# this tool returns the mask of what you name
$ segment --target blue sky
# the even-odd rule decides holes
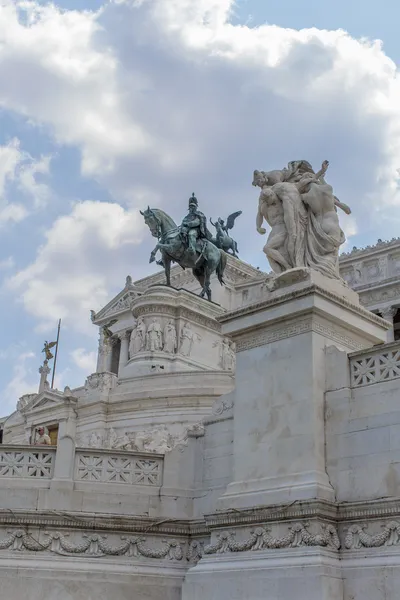
[[[253,232],[258,193],[251,187],[252,170],[282,168],[290,159],[307,158],[316,168],[326,157],[331,161],[328,179],[339,197],[353,208],[352,217],[341,219],[351,248],[398,235],[400,218],[398,176],[400,165],[400,87],[397,68],[400,52],[396,25],[400,20],[400,3],[386,0],[384,12],[379,4],[357,0],[323,3],[312,0],[246,0],[232,4],[231,0],[112,0],[61,0],[57,2],[4,0],[0,8],[0,294],[2,342],[0,350],[0,415],[11,411],[20,395],[37,388],[43,340],[54,337],[58,318],[63,318],[57,382],[58,387],[81,385],[94,368],[98,333],[90,321],[89,309],[98,310],[122,288],[128,273],[135,279],[155,271],[147,264],[152,242],[137,210],[150,204],[167,209],[178,220],[183,217],[189,195],[195,190],[204,211],[214,218],[238,209],[244,210],[236,231],[243,259],[268,271],[262,248],[264,241]]]

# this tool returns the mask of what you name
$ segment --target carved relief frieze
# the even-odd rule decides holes
[[[389,286],[385,286],[384,288],[372,289],[364,291],[359,291],[360,297],[360,301],[364,306],[368,306],[376,304],[383,303],[399,299],[400,297],[400,285],[395,283]]]

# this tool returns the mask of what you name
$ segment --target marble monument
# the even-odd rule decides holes
[[[215,220],[216,238],[211,235],[193,194],[189,213],[179,228],[162,210],[148,208],[142,213],[158,243],[150,259],[160,250],[163,271],[134,282],[129,275],[121,292],[90,318],[99,333],[97,368],[78,389],[55,390],[48,382],[50,356],[45,353],[37,392],[20,397],[13,413],[0,421],[3,437],[0,447],[0,573],[4,597],[39,599],[122,600],[134,597],[155,600],[292,600],[397,600],[400,583],[400,458],[400,341],[396,341],[396,310],[400,303],[400,240],[338,256],[344,238],[336,208],[350,212],[324,180],[327,160],[316,174],[308,161],[294,161],[280,171],[255,171],[253,183],[261,189],[256,226],[262,234],[264,218],[271,228],[264,250],[273,272],[264,273],[236,258],[237,244],[229,235],[233,218]],[[188,269],[170,265],[180,255]]]

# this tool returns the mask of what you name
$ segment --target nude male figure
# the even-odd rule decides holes
[[[288,233],[285,222],[283,204],[274,191],[271,186],[274,180],[270,181],[269,172],[267,177],[264,172],[254,171],[253,186],[260,187],[261,191],[259,198],[258,210],[256,220],[257,232],[263,235],[267,232],[262,226],[264,218],[271,228],[268,239],[263,249],[270,263],[272,270],[276,273],[281,273],[292,268],[287,247]],[[277,175],[276,181],[279,181],[279,171]]]

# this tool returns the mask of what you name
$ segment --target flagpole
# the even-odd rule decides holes
[[[59,319],[58,325],[57,336],[55,353],[52,377],[51,388],[53,388],[55,375],[57,358],[58,351],[59,339],[60,333],[61,319]]]

